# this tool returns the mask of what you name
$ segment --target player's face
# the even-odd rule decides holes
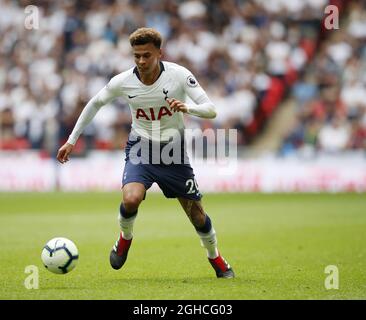
[[[153,73],[156,69],[159,63],[161,56],[161,49],[156,48],[152,43],[141,45],[137,45],[133,46],[133,53],[135,62],[138,69],[139,73],[147,75]]]

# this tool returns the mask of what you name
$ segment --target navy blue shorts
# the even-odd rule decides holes
[[[180,197],[192,200],[200,200],[202,197],[197,184],[193,170],[190,164],[185,162],[168,164],[161,163],[153,164],[151,160],[146,163],[136,163],[136,161],[131,161],[130,156],[131,147],[135,145],[138,142],[129,140],[125,150],[126,153],[125,164],[122,181],[123,186],[132,182],[138,182],[143,184],[147,191],[155,181],[158,185],[167,199]],[[182,159],[185,152],[182,148]]]

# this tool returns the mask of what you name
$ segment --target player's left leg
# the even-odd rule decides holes
[[[210,217],[204,212],[201,201],[197,200],[192,200],[184,198],[177,198],[191,222],[195,228],[201,240],[202,245],[206,248],[207,252],[208,259],[210,263],[214,269],[218,278],[232,278],[235,276],[232,268],[220,254],[217,247],[217,239],[215,230],[212,225]]]

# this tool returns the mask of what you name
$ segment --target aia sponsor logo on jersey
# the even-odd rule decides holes
[[[166,106],[161,106],[158,112],[153,109],[155,108],[150,107],[149,109],[145,109],[139,108],[136,110],[136,119],[144,119],[149,121],[160,120],[164,116],[172,116],[174,112],[170,111]]]

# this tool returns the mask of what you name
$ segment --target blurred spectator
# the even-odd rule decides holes
[[[0,116],[1,121],[0,124],[2,141],[4,145],[8,145],[8,142],[13,140],[15,138],[14,129],[15,123],[12,111],[10,108],[5,108],[1,113],[1,118]]]
[[[349,141],[348,148],[353,149],[366,150],[366,127],[359,119],[352,121],[352,129],[351,136]]]
[[[327,152],[336,152],[343,151],[348,145],[351,135],[350,129],[347,123],[344,118],[337,117],[335,116],[330,122],[325,124],[320,130],[318,136],[319,141],[319,145],[321,149]]]

